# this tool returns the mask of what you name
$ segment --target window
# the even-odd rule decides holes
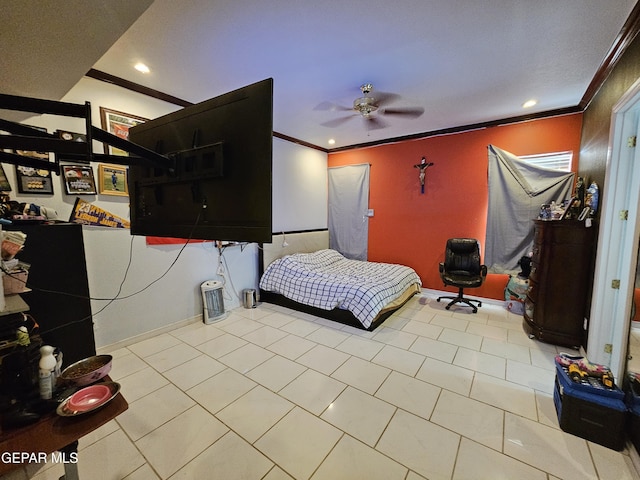
[[[567,171],[567,172],[571,171],[572,159],[573,154],[570,150],[566,152],[558,152],[542,154],[519,156],[520,159],[537,166],[554,170]]]

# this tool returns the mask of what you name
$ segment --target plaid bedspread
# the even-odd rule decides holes
[[[352,260],[347,259],[335,250],[326,249],[313,253],[288,255],[272,262],[267,268],[260,281],[260,289],[277,293],[297,302],[327,310],[338,308],[350,310],[367,329],[381,310],[390,302],[396,299],[410,286],[414,284],[421,285],[420,278],[412,268],[402,265]]]

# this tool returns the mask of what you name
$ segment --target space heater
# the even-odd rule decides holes
[[[201,286],[204,310],[203,315],[203,322],[207,325],[222,319],[226,316],[225,311],[223,297],[223,283],[219,281],[212,280],[204,282]]]

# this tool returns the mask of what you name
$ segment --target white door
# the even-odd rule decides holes
[[[632,299],[635,282],[635,273],[638,251],[638,237],[640,230],[640,148],[635,145],[640,136],[639,126],[640,110],[640,81],[637,81],[619,101],[613,110],[609,149],[611,153],[607,161],[604,195],[600,225],[587,350],[589,359],[594,362],[609,365],[620,385],[625,370]]]
[[[367,260],[368,238],[369,171],[371,167],[367,164],[329,168],[328,183],[328,220],[330,240],[330,248],[334,249],[341,253],[348,258],[358,260]]]

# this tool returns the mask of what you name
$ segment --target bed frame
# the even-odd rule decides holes
[[[296,253],[311,253],[323,249],[329,248],[329,233],[327,229],[298,232],[286,232],[277,235],[273,235],[271,243],[263,244],[259,251],[259,272],[261,277],[267,266],[275,260],[289,254]],[[392,305],[383,309],[371,324],[369,328],[365,328],[362,324],[350,311],[341,309],[326,310],[296,302],[278,294],[260,289],[260,301],[278,305],[327,319],[363,330],[373,331],[393,313],[405,304],[414,295],[419,292],[419,289],[407,292]]]

